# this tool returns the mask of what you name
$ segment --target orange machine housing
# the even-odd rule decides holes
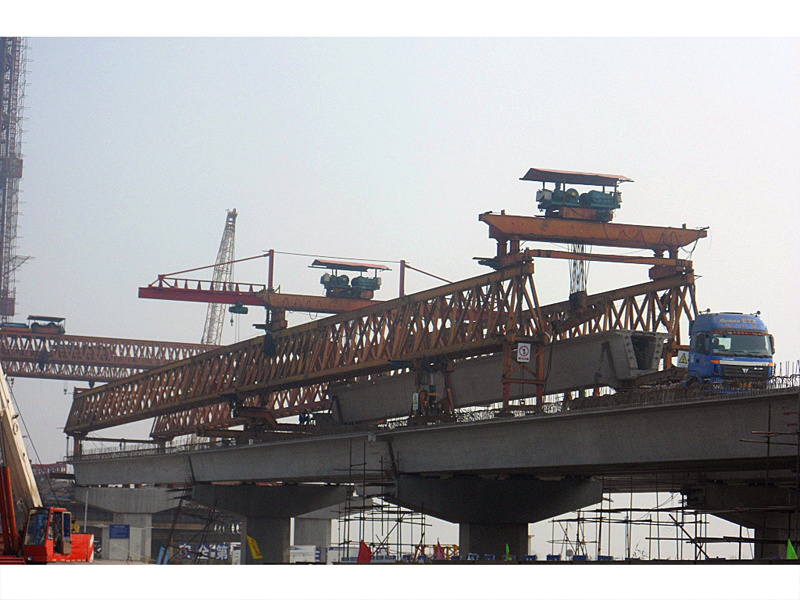
[[[94,535],[73,533],[71,513],[62,508],[48,507],[32,508],[29,513],[22,549],[22,553],[26,562],[30,564],[42,564],[58,562],[92,562],[94,557]]]

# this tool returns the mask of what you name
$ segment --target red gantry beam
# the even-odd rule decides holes
[[[356,310],[379,303],[378,301],[355,298],[341,298],[272,292],[263,284],[241,283],[220,284],[207,280],[188,279],[160,276],[156,281],[145,287],[139,287],[139,297],[144,298],[234,305],[238,303],[248,306],[260,306],[272,310],[277,310],[335,314]]]

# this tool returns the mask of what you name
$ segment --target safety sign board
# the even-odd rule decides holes
[[[526,343],[520,342],[517,346],[517,362],[522,363],[526,363],[530,362],[531,358],[531,343]]]
[[[193,545],[189,543],[180,543],[178,551],[178,557],[182,559],[189,559],[192,553]]]
[[[109,527],[109,539],[130,539],[130,525],[124,524],[111,524]]]

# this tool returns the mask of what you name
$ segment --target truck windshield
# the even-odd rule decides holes
[[[29,546],[39,546],[44,545],[47,537],[47,531],[49,512],[46,508],[30,511],[24,543]]]
[[[716,355],[745,356],[771,357],[773,353],[771,341],[769,336],[764,334],[717,333],[714,333],[712,337],[711,346],[712,353]]]

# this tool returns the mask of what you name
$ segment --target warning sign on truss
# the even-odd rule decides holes
[[[684,368],[688,368],[688,359],[689,353],[685,350],[679,350],[677,357],[677,367]]]
[[[522,363],[529,363],[531,359],[531,343],[526,343],[520,342],[517,346],[517,362]]]

